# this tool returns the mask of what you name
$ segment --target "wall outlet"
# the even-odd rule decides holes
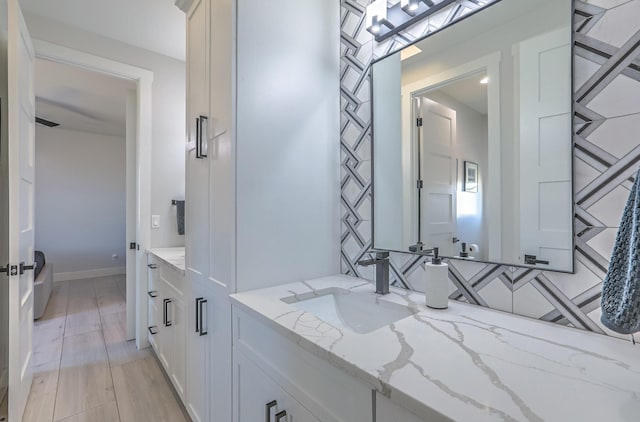
[[[154,229],[156,229],[160,228],[160,216],[158,215],[152,215],[151,218],[151,227]]]

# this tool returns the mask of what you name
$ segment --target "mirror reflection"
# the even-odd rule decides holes
[[[572,129],[571,0],[511,0],[497,3],[372,65],[373,104],[374,248],[401,251],[411,251],[438,246],[444,256],[537,267],[562,271],[573,271]]]

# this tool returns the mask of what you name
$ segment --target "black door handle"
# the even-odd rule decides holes
[[[531,265],[542,264],[548,265],[550,261],[546,260],[538,260],[536,255],[525,255],[525,264]]]
[[[149,326],[148,328],[148,332],[149,331],[151,335],[156,335],[158,332],[156,326]],[[155,328],[155,332],[154,330]]]
[[[150,296],[152,298],[156,298],[158,296],[157,291],[148,291],[148,296]]]
[[[26,266],[24,261],[19,263],[19,274],[22,275],[23,275],[26,270],[35,270],[36,266],[37,268],[37,263],[34,262],[34,263]]]
[[[275,418],[275,422],[280,422],[284,417],[285,419],[287,414],[286,410],[283,410],[283,411],[276,413]]]
[[[148,268],[152,269],[156,269],[157,267],[157,265],[155,264],[148,264],[148,266],[147,264]]]

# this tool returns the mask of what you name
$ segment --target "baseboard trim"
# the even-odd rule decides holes
[[[75,280],[100,277],[119,275],[126,274],[126,267],[113,267],[107,268],[90,270],[70,272],[58,273],[54,273],[54,282],[62,281]]]

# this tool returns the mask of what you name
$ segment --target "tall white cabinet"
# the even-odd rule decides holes
[[[339,124],[339,2],[322,0],[180,0],[176,3],[186,12],[187,32],[187,121],[186,252],[187,372],[185,404],[194,421],[234,421],[232,407],[232,315],[228,295],[235,292],[338,273],[340,269]]]

